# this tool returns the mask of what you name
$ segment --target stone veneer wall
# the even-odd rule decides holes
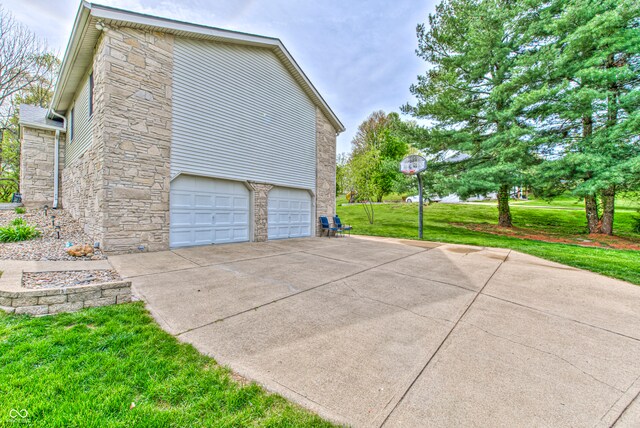
[[[66,168],[64,173],[65,205],[72,215],[79,220],[88,234],[101,243],[106,252],[133,252],[142,248],[148,251],[169,249],[169,205],[171,125],[172,104],[173,35],[127,28],[111,28],[104,33],[96,46],[93,65],[94,85],[94,107],[92,144],[83,155]]]
[[[336,203],[335,190],[336,192],[336,131],[320,110],[316,107],[316,236],[321,233],[320,223],[317,217],[325,215],[330,218],[335,215]]]
[[[20,192],[23,198],[23,203],[28,206],[52,205],[54,193],[54,165],[55,131],[39,129],[23,126],[21,140],[20,179]],[[60,168],[64,163],[64,146],[65,132],[60,133]],[[62,178],[62,170],[60,170],[60,178]]]
[[[268,193],[273,187],[273,185],[263,183],[249,182],[249,186],[253,189],[253,240],[256,242],[263,242],[268,240]]]
[[[103,306],[131,302],[131,281],[119,281],[114,282],[62,288],[27,289],[18,291],[8,291],[0,290],[0,309],[8,313],[38,315],[52,314],[77,311],[84,308]]]
[[[62,172],[61,192],[62,196],[62,206],[76,219],[83,228],[84,232],[95,241],[103,242],[103,214],[102,210],[104,194],[104,184],[102,178],[102,166],[103,162],[102,145],[94,138],[92,145],[79,157],[69,164],[65,166]]]

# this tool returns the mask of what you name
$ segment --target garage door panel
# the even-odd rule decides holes
[[[193,232],[186,230],[182,230],[180,231],[172,231],[171,234],[172,245],[180,246],[189,245],[193,240]]]
[[[229,229],[216,229],[214,232],[214,241],[217,242],[222,243],[227,242],[231,242],[232,231]]]
[[[311,196],[307,190],[281,188],[276,187],[269,192],[268,239],[279,239],[310,236]]]
[[[244,209],[246,205],[247,201],[248,200],[244,197],[235,197],[233,200],[233,207],[236,208]]]
[[[213,235],[216,231],[210,227],[208,228],[198,228],[193,231],[193,238],[195,245],[206,245],[211,243]]]
[[[174,191],[171,196],[171,207],[181,208],[186,208],[191,207],[193,203],[192,200],[192,195],[184,192]]]
[[[233,215],[233,223],[236,224],[243,224],[248,225],[248,213],[242,213],[234,212]]]
[[[233,230],[233,238],[235,242],[241,242],[249,240],[248,229],[244,228],[236,228],[234,229]]]
[[[182,226],[186,226],[192,223],[192,214],[188,212],[180,212],[176,211],[171,214],[171,219],[172,225]]]
[[[170,246],[174,247],[245,241],[249,240],[249,192],[242,183],[203,177],[180,176],[171,183],[170,199],[171,213]]]
[[[191,216],[193,224],[197,226],[211,226],[213,213],[209,211],[210,212],[197,212],[191,213]]]
[[[215,198],[215,208],[231,208],[232,206],[232,197],[227,195],[224,196],[220,195],[216,195]]]

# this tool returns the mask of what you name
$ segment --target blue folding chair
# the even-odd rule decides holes
[[[340,231],[337,227],[333,226],[330,225],[329,222],[328,218],[325,216],[321,216],[319,217],[321,224],[321,229],[324,234],[325,229],[327,231],[327,235],[330,239],[331,233],[332,232],[334,232],[334,234],[340,233]]]
[[[338,229],[344,233],[344,231],[347,231],[349,233],[349,237],[352,229],[352,226],[342,224],[340,219],[338,215],[335,215],[334,218],[334,224]]]

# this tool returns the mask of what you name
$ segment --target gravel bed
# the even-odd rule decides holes
[[[22,287],[32,289],[53,288],[68,287],[98,283],[119,281],[122,279],[115,270],[92,270],[90,271],[71,271],[51,272],[23,273],[22,282]]]
[[[13,211],[0,211],[0,226],[5,226],[16,217],[23,217],[29,225],[35,226],[41,231],[41,236],[35,239],[13,243],[0,243],[0,259],[45,261],[49,260],[53,261],[60,260],[68,261],[77,260],[100,260],[108,258],[99,249],[95,249],[94,257],[74,257],[67,254],[65,250],[65,245],[68,241],[74,244],[88,244],[93,246],[93,242],[82,230],[77,221],[72,218],[70,214],[61,209],[48,211],[46,218],[42,208],[28,208],[25,214],[17,214]],[[57,238],[57,233],[52,224],[51,215],[55,215],[55,225],[60,227],[60,239]]]

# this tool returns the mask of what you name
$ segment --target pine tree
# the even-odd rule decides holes
[[[530,55],[521,59],[522,74],[528,80],[531,90],[520,95],[517,102],[526,114],[536,125],[535,144],[550,159],[537,169],[537,186],[540,191],[550,197],[568,190],[584,198],[587,223],[590,233],[613,234],[616,192],[638,186],[637,168],[640,151],[640,87],[640,3],[633,0],[554,0],[545,4],[540,11],[541,19],[529,28]]]
[[[431,122],[427,140],[421,142],[421,148],[429,152],[438,152],[452,150],[470,155],[469,159],[459,164],[454,189],[461,197],[492,192],[498,192],[499,226],[512,227],[512,220],[509,205],[510,191],[513,186],[522,184],[522,172],[540,160],[532,149],[529,126],[520,117],[513,100],[521,89],[517,74],[520,55],[525,55],[526,32],[531,20],[536,18],[522,2],[505,0],[444,0],[429,17],[428,27],[421,23],[417,30],[419,45],[416,53],[430,64],[428,70],[410,90],[419,100],[415,106],[405,106],[404,111]]]

